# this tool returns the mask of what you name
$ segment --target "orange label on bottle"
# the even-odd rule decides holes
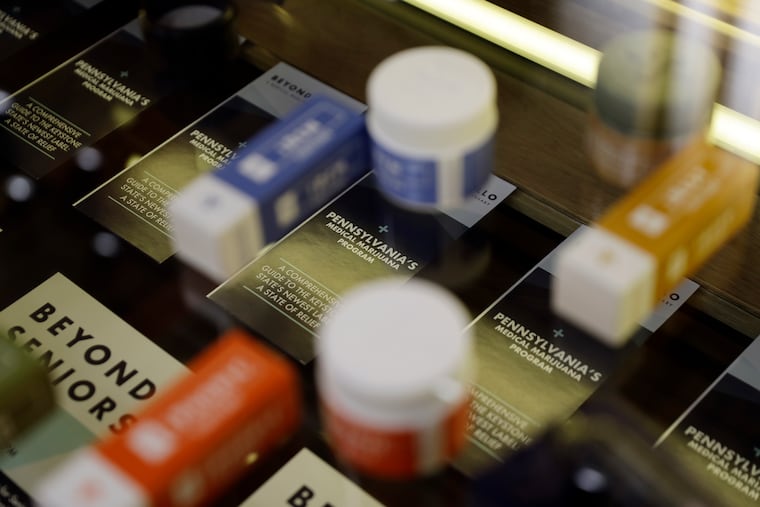
[[[365,422],[358,421],[325,404],[322,406],[327,434],[331,445],[337,455],[351,466],[362,472],[372,476],[397,479],[410,478],[438,468],[447,463],[460,452],[465,443],[469,398],[456,407],[445,419],[429,427],[404,429],[392,429],[371,426]]]
[[[194,506],[206,501],[243,472],[247,463],[267,451],[293,432],[300,419],[300,396],[296,371],[287,361],[240,330],[233,330],[224,335],[188,365],[192,373],[173,385],[138,414],[138,422],[126,432],[103,441],[97,446],[97,450],[144,488],[156,506]]]
[[[749,161],[716,147],[702,144],[682,150],[608,210],[597,224],[651,254],[657,261],[656,297],[661,297],[683,278],[693,272],[745,224],[753,213],[757,195],[758,167]]]

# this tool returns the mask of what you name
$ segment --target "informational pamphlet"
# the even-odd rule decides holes
[[[314,340],[318,329],[341,300],[341,295],[356,285],[387,276],[411,278],[424,266],[443,253],[446,248],[513,191],[514,186],[495,176],[491,177],[484,187],[465,204],[458,208],[432,213],[420,213],[399,207],[386,200],[378,190],[372,173],[370,173],[211,293],[209,297],[263,336],[269,339],[304,364],[314,359]]]
[[[312,505],[321,506],[381,507],[382,505],[354,483],[307,448],[304,448],[238,507],[303,506]]]
[[[47,33],[56,29],[83,11],[99,3],[102,0],[71,0],[67,1],[55,0],[36,0],[32,2],[17,0],[1,0],[0,5],[0,63],[4,59],[37,40]]]
[[[87,50],[76,56],[46,75],[0,101],[0,140],[5,150],[3,157],[19,169],[36,178],[40,178],[74,156],[79,149],[89,146],[120,126],[126,123],[168,93],[171,87],[159,81],[153,66],[149,64],[149,52],[142,39],[138,21],[134,20]]]
[[[364,105],[284,63],[279,63],[236,93],[200,119],[75,203],[75,207],[100,223],[160,263],[174,254],[171,238],[171,228],[167,213],[167,204],[184,186],[203,173],[217,169],[235,159],[238,151],[258,131],[314,94],[328,94],[361,111],[365,109]]]
[[[550,306],[550,290],[554,256],[571,239],[568,238],[472,322],[470,329],[475,336],[479,377],[472,387],[472,408],[469,425],[469,446],[454,465],[466,474],[473,474],[502,460],[513,452],[529,444],[549,425],[568,418],[610,375],[625,350],[611,349],[593,337],[556,316]],[[688,299],[698,287],[693,281],[686,280],[651,315],[630,340],[634,347],[653,332]]]
[[[726,505],[739,507],[760,506],[760,410],[760,339],[756,338],[750,345],[674,423],[656,442],[656,446],[662,446],[679,457],[688,465],[695,480],[710,490]]]
[[[84,447],[100,436],[125,431],[135,420],[136,408],[156,394],[160,388],[188,371],[185,366],[127,324],[60,273],[57,273],[5,309],[0,312],[0,326],[3,336],[42,362],[48,368],[58,407],[42,421],[25,432],[19,439],[0,451],[0,504],[18,507],[32,507],[32,501],[28,493],[46,473],[62,463],[75,451]]]

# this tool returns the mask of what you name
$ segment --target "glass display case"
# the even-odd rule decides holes
[[[753,165],[760,162],[760,100],[757,75],[760,11],[747,2],[707,0],[540,0],[528,2],[501,0],[261,0],[194,3],[235,9],[220,30],[234,29],[240,46],[222,54],[198,41],[222,32],[191,35],[195,58],[182,59],[181,73],[170,73],[144,38],[150,32],[139,2],[100,0],[40,3],[37,7],[0,0],[0,179],[0,329],[48,367],[59,403],[52,416],[7,442],[0,423],[0,499],[31,505],[40,475],[62,467],[67,455],[133,424],[140,405],[188,370],[188,364],[229,328],[241,328],[281,353],[299,371],[304,407],[302,425],[283,445],[261,458],[252,451],[240,476],[211,503],[218,506],[383,505],[475,506],[517,500],[499,487],[519,484],[521,462],[533,466],[523,500],[543,489],[562,492],[560,505],[626,505],[618,495],[635,492],[655,504],[756,505],[760,494],[757,428],[760,385],[756,337],[760,332],[760,273],[753,248],[760,243],[757,206],[747,224],[665,298],[623,347],[608,347],[553,313],[548,301],[558,248],[593,223],[630,190],[601,176],[592,157],[600,60],[609,44],[623,34],[660,30],[707,47],[721,68],[708,74],[690,73],[668,99],[686,105],[675,118],[702,108],[709,113],[699,131],[723,152]],[[440,44],[467,51],[486,63],[495,76],[498,113],[491,178],[463,209],[417,213],[383,199],[369,173],[226,280],[212,280],[174,256],[167,203],[195,177],[235,161],[253,136],[317,93],[330,95],[361,115],[367,111],[367,84],[373,70],[388,57],[407,48]],[[469,311],[480,377],[468,387],[467,450],[442,471],[409,481],[390,481],[361,474],[335,456],[325,435],[315,374],[315,341],[330,311],[355,285],[391,275],[431,280],[457,296]],[[636,46],[619,60],[621,77],[649,63]],[[620,146],[608,153],[608,161],[627,156]],[[685,468],[665,479],[672,462]],[[694,477],[705,489],[688,488]]]
[[[366,80],[374,66],[391,53],[415,45],[448,44],[473,52],[489,63],[498,74],[500,121],[495,173],[518,186],[514,200],[523,212],[566,236],[580,224],[592,223],[623,191],[605,183],[593,171],[584,140],[587,131],[598,62],[604,45],[621,32],[666,27],[707,42],[718,52],[724,72],[711,127],[712,139],[727,149],[757,163],[758,99],[752,71],[757,29],[752,20],[752,9],[712,2],[679,3],[675,2],[540,2],[510,4],[506,2],[367,2],[313,7],[263,2],[249,6],[250,18],[241,20],[241,30],[260,46],[281,58],[299,59],[297,64],[355,97],[364,100]],[[758,333],[758,309],[753,271],[752,245],[755,241],[754,218],[746,229],[693,277],[703,289],[692,301],[753,338]],[[345,26],[354,15],[364,28],[360,33]],[[298,34],[294,41],[285,34]],[[325,21],[313,23],[318,16]]]

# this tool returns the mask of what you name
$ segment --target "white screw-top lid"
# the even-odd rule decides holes
[[[362,407],[372,412],[412,407],[427,412],[422,406],[432,407],[433,412],[463,400],[469,388],[473,367],[471,334],[465,328],[469,322],[467,310],[455,296],[442,287],[430,282],[418,280],[404,282],[393,278],[368,283],[349,291],[323,327],[317,340],[319,369],[322,383],[354,407],[365,412]]]
[[[497,122],[496,87],[494,75],[485,63],[468,52],[445,46],[422,46],[401,51],[385,59],[371,73],[367,84],[368,119],[370,131],[376,129],[410,146],[422,149],[442,149],[452,145],[468,144],[476,141],[492,132]]]

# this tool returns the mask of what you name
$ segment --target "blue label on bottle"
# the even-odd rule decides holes
[[[427,159],[406,158],[393,153],[374,142],[372,148],[373,168],[377,177],[379,186],[387,195],[401,200],[422,204],[437,204],[437,182],[436,161]]]
[[[464,166],[463,175],[464,181],[463,188],[464,196],[469,196],[478,191],[491,175],[493,166],[494,152],[494,137],[490,136],[488,140],[476,149],[468,153],[464,158]]]
[[[372,143],[373,168],[377,177],[380,189],[387,195],[398,200],[414,204],[436,206],[448,198],[440,194],[441,190],[440,178],[446,176],[442,171],[461,169],[457,176],[455,196],[464,199],[472,195],[482,187],[491,175],[493,164],[493,136],[473,150],[464,154],[460,159],[449,160],[444,163],[431,159],[407,157],[389,150],[376,142]]]

